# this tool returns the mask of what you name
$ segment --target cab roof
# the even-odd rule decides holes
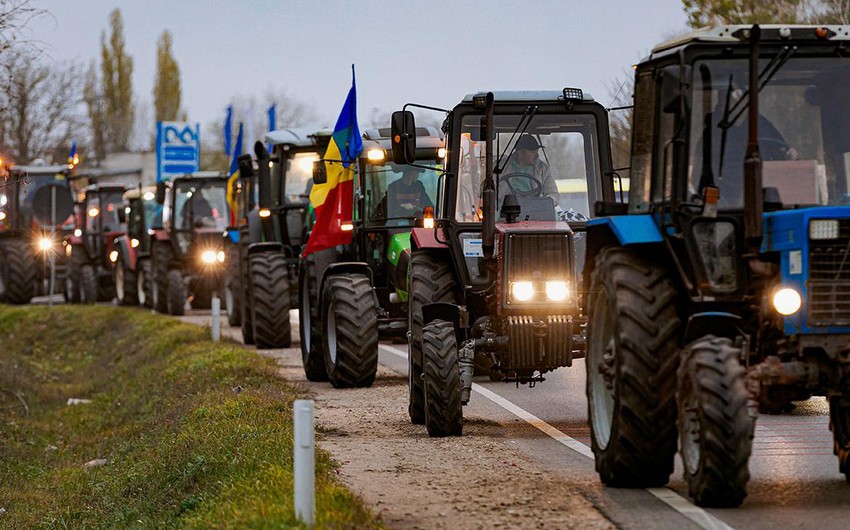
[[[378,148],[388,150],[392,150],[391,135],[391,128],[370,128],[365,131],[363,135],[363,151],[364,155],[369,149]],[[443,133],[434,127],[426,126],[428,127],[416,127],[416,138],[417,148],[437,148],[446,146]]]
[[[564,91],[563,90],[528,90],[506,91],[493,91],[494,99],[495,103],[512,103],[528,101],[547,101],[556,102],[564,100]],[[468,94],[464,97],[463,102],[473,102],[473,97],[488,92],[486,91],[479,92]],[[591,94],[582,90],[582,101],[587,102],[595,101]]]
[[[265,138],[266,143],[273,145],[278,145],[285,144],[297,147],[307,147],[324,145],[328,143],[333,130],[327,127],[302,127],[300,128],[287,128],[279,129],[266,133]]]
[[[141,188],[137,187],[130,188],[124,193],[122,198],[128,200],[136,199],[141,198],[144,194],[149,193],[156,193],[156,186],[146,186]]]
[[[31,174],[49,174],[51,175],[59,173],[65,173],[69,171],[67,164],[61,165],[33,164],[35,165],[16,165],[9,168],[11,172],[15,172]]]
[[[796,25],[766,24],[761,26],[761,43],[798,42],[802,40],[808,40],[813,42],[834,41],[850,41],[850,26],[844,25],[827,25],[823,26],[809,25]],[[694,43],[721,43],[738,44],[747,42],[752,25],[719,25],[700,28],[694,31],[672,38],[657,45],[652,49],[650,58],[657,54]],[[820,38],[816,32],[820,29],[827,30],[827,36]]]
[[[224,178],[228,178],[229,176],[227,173],[218,171],[199,171],[195,172],[179,175],[175,176],[170,180],[195,179],[207,179]]]

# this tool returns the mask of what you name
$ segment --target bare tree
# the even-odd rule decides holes
[[[17,163],[26,163],[38,157],[53,158],[54,153],[67,151],[73,137],[83,132],[79,96],[81,89],[79,77],[76,73],[79,65],[49,65],[42,63],[31,53],[15,53],[10,69],[11,76],[8,87],[0,95],[7,112],[0,143],[8,146],[9,153]]]

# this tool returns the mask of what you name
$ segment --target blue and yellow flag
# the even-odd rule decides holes
[[[238,203],[236,195],[236,187],[239,177],[239,172],[238,157],[242,154],[243,134],[243,127],[240,121],[237,135],[236,144],[232,155],[229,172],[230,176],[227,185],[226,197],[230,212],[230,226],[235,226],[237,219]]]
[[[316,221],[303,254],[307,254],[351,242],[352,229],[354,165],[363,148],[362,139],[357,122],[356,107],[356,90],[354,72],[354,65],[352,65],[352,84],[336,124],[329,144],[324,156],[328,182],[324,184],[314,184],[310,194],[310,201],[316,213]]]

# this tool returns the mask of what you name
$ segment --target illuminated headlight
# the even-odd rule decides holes
[[[140,242],[138,239],[134,238],[133,237],[130,241],[130,244],[132,248],[136,248],[139,246]]]
[[[0,207],[4,206],[7,204],[8,200],[6,195],[4,194],[0,194]]]
[[[0,212],[0,221],[2,221],[6,219],[6,213],[4,212]]]
[[[260,209],[258,213],[260,218],[267,218],[271,216],[271,212],[269,209],[263,208],[264,209]]]
[[[531,300],[534,294],[533,283],[529,281],[519,281],[511,283],[511,293],[514,300],[521,302],[525,302]]]
[[[437,157],[440,159],[445,159],[446,157],[446,148],[442,147],[439,147],[437,151]]]
[[[65,253],[67,257],[70,257],[72,254],[73,246],[69,244],[66,243],[65,248]]]
[[[300,157],[297,162],[300,169],[305,173],[312,173],[314,163],[319,159],[314,156],[307,156],[305,157]]]
[[[111,251],[109,255],[109,259],[112,263],[116,263],[118,259],[118,251],[114,250],[112,251]]]
[[[774,293],[772,301],[776,311],[782,315],[787,316],[794,314],[801,308],[802,302],[801,295],[795,289],[786,287],[778,290]]]
[[[809,226],[809,237],[813,240],[836,239],[839,237],[839,219],[819,219],[817,220],[811,220]]]
[[[546,295],[548,300],[558,302],[566,300],[569,295],[569,289],[566,281],[546,281]]]
[[[93,218],[98,216],[100,212],[100,211],[97,207],[93,207],[88,210],[88,215]]]
[[[77,237],[81,237],[82,235],[82,230],[79,228],[78,228],[74,230],[74,236]]]
[[[343,231],[352,231],[354,227],[353,223],[351,222],[343,222],[340,226],[340,230]]]
[[[210,264],[214,264],[217,259],[216,252],[213,250],[205,250],[201,256],[201,260],[205,263]]]
[[[384,150],[380,149],[370,149],[367,154],[368,160],[373,161],[383,161],[386,157]]]
[[[43,251],[47,251],[51,249],[53,245],[53,242],[48,238],[43,237],[39,239],[38,243],[39,249]]]
[[[143,198],[146,201],[151,201],[155,199],[155,194],[152,192],[149,191],[144,193]]]
[[[219,263],[223,263],[225,260],[225,252],[223,251],[218,251],[218,253],[216,255],[217,260]]]

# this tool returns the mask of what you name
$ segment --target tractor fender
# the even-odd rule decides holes
[[[278,242],[256,242],[248,245],[248,255],[264,252],[275,252],[282,253],[284,252],[284,248],[282,244]]]
[[[438,320],[442,320],[452,323],[455,331],[457,344],[459,345],[467,339],[466,328],[468,324],[467,319],[468,315],[463,307],[456,304],[444,302],[433,302],[422,305],[423,323],[423,327],[431,322]]]
[[[411,247],[415,249],[435,249],[446,250],[449,248],[445,242],[447,238],[443,229],[428,229],[420,227],[414,227],[411,231]]]
[[[246,216],[248,227],[248,243],[255,242],[259,242],[263,240],[262,220],[259,216],[259,210],[255,208],[256,209],[250,211]]]
[[[318,292],[319,296],[319,308],[323,302],[322,298],[326,281],[332,276],[354,273],[364,274],[369,278],[370,284],[374,285],[374,280],[372,272],[366,262],[337,262],[327,266],[321,275],[320,287]]]
[[[741,334],[739,327],[741,317],[737,315],[725,312],[702,312],[693,314],[689,317],[685,331],[684,340],[684,344],[688,344],[695,340],[707,335],[728,338],[733,341]]]

